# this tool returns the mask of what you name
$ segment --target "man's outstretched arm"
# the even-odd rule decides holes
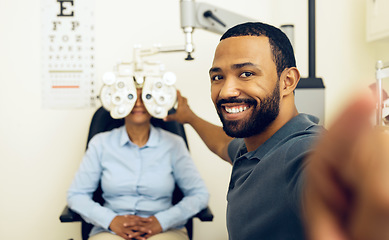
[[[371,117],[376,105],[372,95],[366,94],[353,101],[339,117],[328,131],[322,137],[313,153],[308,159],[306,185],[303,206],[305,216],[307,233],[310,240],[374,240],[389,239],[389,134],[372,126]]]
[[[190,108],[185,97],[181,96],[180,92],[177,90],[177,99],[178,105],[175,113],[167,116],[164,120],[167,121],[175,121],[179,122],[183,124],[187,123],[190,124],[199,135],[208,148],[224,160],[230,163],[232,163],[228,155],[228,145],[232,139],[232,138],[226,135],[222,128],[222,127],[212,124],[197,116]]]

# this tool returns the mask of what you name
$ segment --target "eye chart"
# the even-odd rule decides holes
[[[95,0],[41,0],[42,6],[42,94],[42,102],[44,108],[53,108],[57,109],[72,108],[83,108],[95,106],[96,100],[95,68],[94,64],[95,60],[94,18],[94,12]]]

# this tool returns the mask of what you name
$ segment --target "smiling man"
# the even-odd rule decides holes
[[[312,116],[298,113],[294,100],[294,92],[300,77],[299,71],[296,67],[293,49],[286,35],[279,29],[263,23],[244,23],[229,29],[222,37],[216,49],[212,66],[209,71],[211,82],[211,96],[224,128],[209,123],[195,115],[188,106],[186,98],[178,94],[178,108],[176,114],[168,116],[167,120],[175,120],[189,124],[195,129],[211,151],[233,165],[227,198],[227,226],[230,240],[277,239],[304,239],[301,215],[301,206],[303,182],[303,160],[310,151],[318,135],[322,128],[317,125],[318,119]]]

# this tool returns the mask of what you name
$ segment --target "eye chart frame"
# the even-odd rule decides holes
[[[94,27],[95,19],[94,14],[95,0],[41,0],[42,34],[42,104],[43,108],[63,109],[76,108],[96,107],[96,82],[95,59],[95,44]]]

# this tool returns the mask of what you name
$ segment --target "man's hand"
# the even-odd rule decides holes
[[[308,237],[312,240],[376,240],[389,239],[389,135],[381,130],[373,129],[371,122],[371,116],[375,108],[375,102],[372,96],[366,94],[355,101],[343,112],[321,139],[312,155],[308,159],[306,184],[303,209],[305,216]]]
[[[135,239],[140,240],[144,240],[147,238],[143,236],[145,236],[152,233],[151,230],[141,225],[146,224],[151,221],[151,219],[139,217],[140,216],[130,215],[125,215],[123,216],[116,216],[112,221],[109,227],[114,232],[119,236],[127,240]]]
[[[186,123],[190,123],[191,120],[196,116],[190,108],[187,102],[187,98],[183,97],[180,92],[181,91],[177,90],[177,106],[176,113],[168,115],[164,120],[165,121],[176,121],[182,124]]]

